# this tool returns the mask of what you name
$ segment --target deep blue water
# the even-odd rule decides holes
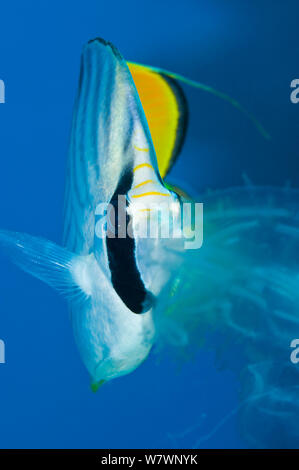
[[[298,25],[299,5],[296,0],[192,1],[101,1],[13,0],[1,4],[0,55],[0,77],[6,83],[6,103],[0,106],[0,146],[1,156],[0,189],[1,227],[37,234],[60,243],[61,236],[65,165],[73,102],[77,85],[81,46],[90,39],[98,35],[113,42],[127,59],[162,67],[201,81],[229,94],[237,99],[261,121],[273,138],[270,142],[263,139],[249,121],[228,104],[200,91],[185,89],[190,103],[190,125],[185,148],[171,175],[175,181],[184,181],[197,189],[226,187],[242,183],[243,172],[255,183],[281,185],[289,180],[293,186],[299,186],[298,154],[299,106],[290,103],[290,81],[299,76],[298,55]],[[90,392],[88,375],[79,358],[74,343],[65,302],[49,288],[23,273],[1,257],[0,282],[0,336],[6,343],[6,364],[0,364],[0,447],[79,447],[120,448],[192,447],[198,438],[208,433],[237,405],[238,382],[232,373],[215,371],[213,354],[201,352],[195,360],[180,367],[169,357],[153,355],[133,374],[111,382],[95,394]],[[208,448],[245,446],[239,437],[236,417],[234,415],[201,445]],[[198,424],[196,431],[184,432]]]

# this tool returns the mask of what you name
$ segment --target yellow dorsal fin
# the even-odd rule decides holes
[[[156,71],[151,68],[138,64],[128,63],[129,68],[139,95],[147,120],[151,134],[157,157],[159,170],[162,178],[166,176],[176,159],[182,147],[187,127],[188,114],[187,103],[182,90],[175,80],[165,74]]]
[[[237,101],[226,94],[219,91],[211,87],[196,81],[188,79],[178,74],[154,67],[128,62],[128,65],[140,98],[148,123],[156,153],[160,172],[163,179],[166,176],[174,163],[181,149],[183,144],[187,126],[188,114],[187,102],[178,81],[182,82],[192,87],[200,89],[209,93],[229,103],[247,117],[254,125],[262,136],[267,139],[271,139],[269,135],[257,119],[245,108]]]

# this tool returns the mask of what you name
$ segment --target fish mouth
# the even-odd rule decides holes
[[[102,380],[101,380],[97,382],[92,382],[91,384],[91,388],[92,392],[96,393],[106,382],[103,378]]]

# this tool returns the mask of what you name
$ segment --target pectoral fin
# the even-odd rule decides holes
[[[22,233],[0,230],[0,246],[8,257],[19,267],[26,272],[43,281],[47,284],[55,289],[69,299],[84,298],[90,296],[88,278],[86,275],[89,261],[89,257],[75,255],[69,251],[48,240]]]

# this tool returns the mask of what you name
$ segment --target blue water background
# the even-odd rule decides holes
[[[273,137],[270,142],[262,138],[250,122],[228,104],[201,91],[186,89],[190,105],[190,125],[185,148],[171,176],[177,182],[181,181],[198,189],[226,187],[243,183],[242,174],[246,173],[253,183],[281,185],[289,181],[294,187],[299,185],[298,154],[299,106],[290,103],[290,81],[299,77],[298,46],[298,1],[249,0],[171,1],[103,1],[11,0],[0,5],[0,77],[6,83],[6,104],[0,106],[0,191],[1,227],[43,236],[57,242],[61,240],[65,166],[73,103],[77,84],[81,46],[90,39],[99,35],[113,42],[127,59],[162,67],[201,81],[231,95],[256,115]],[[191,362],[181,367],[169,357],[153,355],[133,374],[111,382],[96,394],[90,392],[88,376],[75,347],[65,302],[51,289],[17,269],[1,257],[0,274],[0,337],[6,342],[6,364],[0,364],[0,448],[69,447],[127,448],[192,447],[199,438],[212,433],[200,446],[211,448],[243,447],[235,414],[218,428],[213,429],[237,405],[238,383],[232,372],[218,372],[214,366],[214,355],[203,351]]]

